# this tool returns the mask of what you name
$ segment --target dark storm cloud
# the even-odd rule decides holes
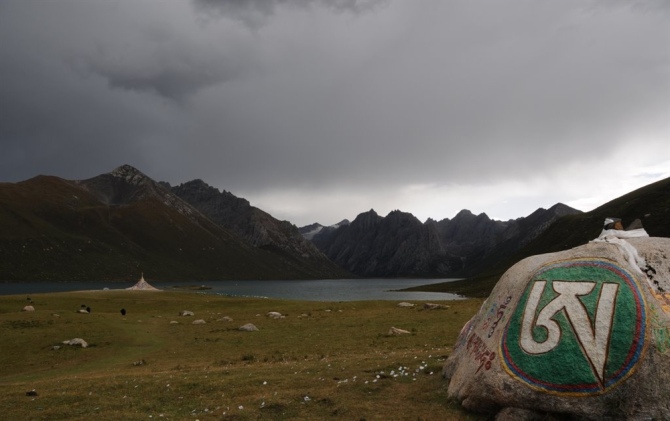
[[[43,172],[69,178],[91,177],[127,162],[155,178],[177,183],[200,177],[219,188],[259,198],[276,207],[287,202],[305,207],[318,202],[366,210],[377,205],[365,201],[368,197],[411,212],[403,203],[429,203],[436,194],[478,192],[478,198],[495,195],[491,183],[503,182],[510,192],[557,190],[588,171],[623,173],[622,164],[640,167],[669,158],[661,142],[669,137],[670,62],[668,1],[441,1],[214,0],[172,1],[76,1],[40,2],[5,0],[0,2],[0,181],[17,181]],[[656,165],[644,170],[648,174],[665,172]]]
[[[168,55],[139,68],[120,66],[115,62],[99,56],[82,57],[80,63],[90,71],[106,79],[111,87],[133,91],[154,93],[166,98],[180,102],[204,88],[227,81],[241,74],[243,66],[233,60],[227,65],[225,59],[218,62],[210,62],[194,57],[183,57],[175,58]]]
[[[319,28],[320,34],[332,41],[327,49],[298,32],[277,54],[288,58],[272,61],[273,85],[256,84],[255,95],[215,99],[223,110],[203,125],[212,124],[243,129],[244,142],[268,153],[248,156],[257,177],[273,182],[305,183],[354,182],[382,183],[412,180],[416,182],[454,177],[471,180],[501,172],[511,177],[557,167],[557,161],[601,160],[622,143],[621,134],[632,125],[662,124],[664,96],[659,89],[666,74],[660,66],[668,59],[659,54],[658,24],[646,27],[645,20],[627,15],[627,10],[565,8],[557,3],[542,3],[530,13],[524,8],[495,7],[481,2],[453,2],[422,8],[402,7],[386,22],[377,22],[381,36],[366,38],[367,26],[351,24],[341,40],[333,41],[337,34],[329,34],[327,25]]]
[[[241,21],[253,28],[258,28],[264,24],[268,18],[275,14],[276,9],[282,7],[299,8],[324,7],[336,12],[349,12],[358,13],[372,10],[373,8],[382,3],[387,3],[389,0],[193,0],[194,5],[199,9],[205,12],[213,12],[220,15]]]

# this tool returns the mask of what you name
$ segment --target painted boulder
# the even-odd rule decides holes
[[[463,328],[452,353],[445,364],[443,374],[449,380],[448,395],[472,411],[496,412],[504,408],[519,408],[542,415],[573,416],[579,419],[670,419],[670,274],[670,238],[633,238],[624,240],[592,242],[567,251],[535,256],[522,260],[505,273],[479,311]]]

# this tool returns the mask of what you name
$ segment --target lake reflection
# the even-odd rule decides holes
[[[450,281],[455,279],[352,279],[330,280],[285,280],[265,281],[251,280],[194,282],[158,282],[148,279],[149,283],[158,289],[170,289],[177,285],[204,285],[210,288],[199,293],[233,296],[260,297],[312,301],[348,301],[371,300],[401,300],[430,301],[462,299],[459,295],[447,293],[391,291],[410,287]],[[81,290],[124,289],[135,283],[97,282],[70,282],[10,283],[0,284],[0,295],[74,291]]]

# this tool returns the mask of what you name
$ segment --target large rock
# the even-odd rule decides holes
[[[670,419],[670,316],[670,238],[632,238],[624,241],[594,242],[566,251],[530,257],[521,261],[505,273],[479,311],[463,328],[452,353],[445,364],[443,373],[449,381],[448,394],[470,410],[496,412],[503,408],[514,408],[543,413],[549,416],[571,416],[587,420],[616,419]],[[635,250],[646,262],[632,258]]]

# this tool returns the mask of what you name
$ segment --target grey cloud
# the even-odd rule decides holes
[[[242,22],[248,26],[256,29],[263,26],[271,16],[273,16],[278,8],[282,7],[297,8],[309,8],[315,6],[324,7],[338,13],[360,13],[369,11],[381,4],[390,2],[388,0],[192,0],[197,9],[207,13],[214,13],[221,16],[225,16]]]
[[[624,150],[657,151],[656,138],[667,135],[669,36],[667,7],[654,1],[633,3],[589,1],[538,2],[517,0],[513,4],[474,0],[461,2],[388,0],[382,1],[271,0],[227,1],[79,1],[39,2],[0,0],[0,181],[16,181],[42,172],[73,179],[92,176],[128,162],[154,178],[177,183],[198,177],[226,191],[323,191],[390,192],[407,185],[487,184],[491,180],[563,176],[576,166],[604,162]]]
[[[228,81],[243,74],[244,64],[230,60],[209,61],[192,57],[166,57],[154,58],[140,66],[124,66],[113,60],[109,60],[99,56],[88,56],[79,58],[80,65],[92,72],[106,79],[111,87],[134,91],[156,94],[166,98],[181,102],[205,88]]]

